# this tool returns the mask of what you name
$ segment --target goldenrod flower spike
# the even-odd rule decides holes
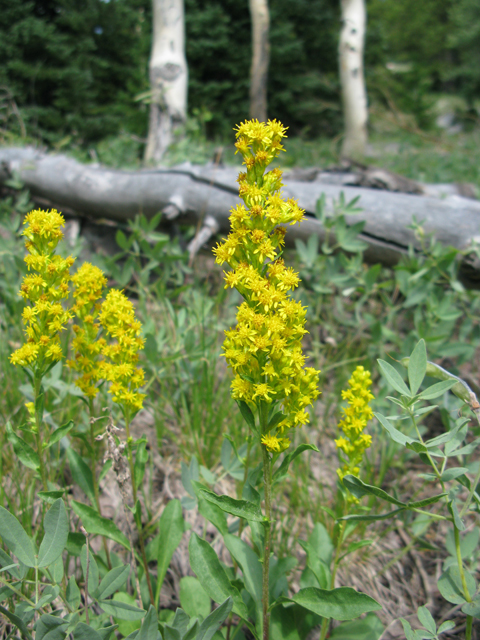
[[[98,392],[96,384],[100,379],[99,357],[106,344],[105,338],[98,338],[101,328],[98,318],[101,306],[99,302],[104,288],[107,284],[107,279],[100,269],[88,263],[84,263],[72,278],[74,303],[72,310],[79,322],[72,327],[75,334],[72,344],[75,359],[67,361],[69,367],[82,375],[74,382],[88,398],[95,398]]]
[[[291,268],[286,267],[280,255],[284,245],[285,225],[299,223],[305,214],[294,200],[284,200],[280,194],[282,173],[278,168],[265,173],[265,168],[283,149],[281,142],[287,128],[274,120],[264,124],[252,119],[236,127],[237,149],[243,156],[247,171],[239,174],[239,193],[244,203],[232,209],[230,213],[231,231],[228,237],[214,249],[217,264],[227,263],[232,269],[225,273],[226,287],[236,288],[245,299],[238,309],[237,326],[225,332],[224,354],[235,375],[231,385],[233,398],[247,402],[250,407],[264,413],[265,405],[283,412],[283,418],[269,430],[267,424],[262,425],[261,441],[270,452],[280,453],[289,447],[290,441],[285,435],[290,429],[307,423],[309,419],[306,409],[318,396],[318,371],[310,367],[304,368],[305,357],[302,352],[301,341],[306,331],[304,327],[306,308],[292,298],[289,292],[299,285],[298,274]]]
[[[127,418],[142,408],[145,395],[136,391],[144,383],[144,370],[136,366],[138,359],[138,351],[144,348],[145,340],[140,336],[141,324],[136,318],[133,304],[122,291],[111,289],[102,304],[99,318],[101,324],[107,335],[114,339],[113,343],[103,345],[101,352],[105,359],[99,364],[99,376],[111,383],[109,390],[113,397],[113,401],[123,406]]]
[[[27,238],[26,245],[28,253],[25,259],[29,272],[23,280],[19,294],[28,303],[22,314],[27,342],[9,357],[12,364],[27,367],[40,379],[49,366],[63,358],[59,335],[71,317],[71,312],[64,310],[60,301],[69,295],[69,270],[75,260],[70,256],[64,259],[54,253],[59,241],[63,236],[61,229],[65,222],[63,216],[55,210],[48,211],[34,210],[26,216],[24,222],[25,228],[22,234]]]
[[[348,407],[343,409],[344,418],[338,425],[345,435],[335,440],[336,445],[345,455],[343,468],[336,470],[341,480],[348,473],[358,477],[360,465],[366,449],[370,447],[372,439],[370,435],[363,433],[368,421],[374,416],[368,402],[375,398],[369,390],[372,383],[370,372],[362,366],[358,366],[349,381],[349,389],[342,392],[342,398],[348,401]]]

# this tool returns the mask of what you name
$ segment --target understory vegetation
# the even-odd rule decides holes
[[[72,254],[80,267],[85,257],[105,274],[109,289],[122,289],[142,327],[143,409],[137,414],[135,394],[113,402],[106,383],[89,397],[75,385],[76,372],[62,360],[42,371],[42,390],[9,360],[24,342],[21,318],[25,303],[18,294],[28,269],[24,261],[23,218],[33,207],[28,193],[12,182],[10,195],[0,202],[0,366],[3,392],[0,404],[1,496],[0,602],[4,637],[104,638],[112,636],[156,640],[159,628],[163,638],[252,638],[261,634],[263,522],[257,512],[263,499],[261,450],[253,444],[255,424],[245,406],[240,412],[230,393],[231,373],[220,354],[224,331],[234,326],[241,296],[225,285],[209,251],[199,254],[191,265],[185,247],[194,230],[183,227],[159,232],[160,214],[150,221],[141,216],[115,230],[118,253],[90,255],[84,240],[61,241],[56,252],[64,258]],[[393,269],[363,262],[364,245],[357,237],[363,226],[360,204],[341,199],[329,217],[320,198],[315,214],[329,232],[322,247],[314,236],[282,257],[299,271],[301,283],[292,296],[308,308],[304,348],[309,366],[320,371],[319,395],[306,425],[291,430],[292,444],[283,458],[272,449],[275,468],[271,513],[273,554],[270,559],[271,638],[305,639],[314,628],[322,638],[377,640],[401,618],[406,638],[471,637],[480,612],[475,579],[478,557],[478,461],[475,452],[480,435],[476,414],[477,372],[480,342],[479,295],[461,284],[460,266],[466,252],[443,246],[425,234],[420,220],[412,224],[422,250],[411,249]],[[359,467],[346,465],[340,444],[345,392],[357,370],[371,372],[374,418],[365,429],[372,439]],[[72,359],[73,325],[68,322],[58,338],[61,349]],[[311,594],[325,593],[338,586],[340,602],[319,604]],[[355,616],[347,606],[352,587],[370,600],[358,602]],[[43,416],[45,440],[39,448],[37,439],[39,414]],[[348,227],[345,216],[357,215],[358,223]],[[360,622],[347,621],[363,612]]]

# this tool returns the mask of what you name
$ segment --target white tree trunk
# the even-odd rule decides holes
[[[364,77],[363,58],[366,18],[365,0],[341,0],[342,18],[342,28],[339,46],[339,60],[341,85],[345,127],[345,135],[342,150],[342,157],[360,158],[364,156],[367,139],[367,100]]]
[[[188,73],[185,52],[184,0],[153,0],[153,36],[152,49],[149,68],[152,97],[150,107],[150,115],[148,139],[145,154],[145,161],[159,162],[171,142],[175,129],[183,124],[186,119],[187,103],[187,87]]]
[[[262,122],[267,122],[267,86],[270,48],[269,41],[269,15],[268,0],[249,0],[252,25],[252,60],[250,80],[250,118],[256,118]]]

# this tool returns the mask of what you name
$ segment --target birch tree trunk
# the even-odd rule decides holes
[[[184,0],[153,0],[153,39],[149,70],[152,97],[150,107],[150,114],[148,138],[145,154],[145,162],[159,162],[172,141],[174,131],[185,122],[187,107],[187,86],[188,74],[185,51]]]
[[[341,0],[342,24],[339,46],[339,64],[345,128],[345,135],[342,148],[342,157],[361,158],[365,155],[365,149],[367,141],[367,121],[368,117],[367,104],[363,65],[363,58],[365,34],[366,14],[365,0]]]
[[[267,85],[269,61],[270,50],[269,37],[269,15],[268,0],[249,0],[252,25],[252,57],[250,91],[250,118],[256,118],[261,122],[267,122]]]

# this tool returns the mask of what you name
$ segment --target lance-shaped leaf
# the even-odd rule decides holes
[[[110,596],[121,588],[126,581],[130,572],[130,567],[126,565],[122,565],[117,567],[116,567],[107,573],[102,580],[94,595],[97,599],[104,599]]]
[[[389,434],[392,439],[396,442],[405,446],[409,443],[416,442],[413,438],[405,435],[394,427],[386,417],[379,413],[374,413],[375,416],[379,421],[383,427]]]
[[[4,508],[0,506],[0,536],[5,544],[16,557],[24,564],[29,567],[36,567],[36,562],[35,552],[32,540],[27,534],[15,516]]]
[[[158,634],[158,617],[156,609],[154,606],[150,605],[147,614],[144,619],[141,627],[136,637],[136,640],[157,640]]]
[[[195,640],[211,640],[221,625],[226,619],[233,607],[233,602],[232,598],[229,598],[210,614],[205,619],[200,626]]]
[[[459,570],[457,566],[450,566],[441,576],[438,581],[437,586],[442,596],[449,602],[453,604],[463,604],[467,602],[467,599],[464,594],[462,582]],[[464,570],[465,579],[470,598],[475,594],[476,588],[476,582],[473,576],[468,571]]]
[[[360,498],[366,495],[373,495],[398,506],[406,507],[406,503],[399,500],[388,494],[383,490],[377,487],[366,484],[357,477],[349,474],[344,477],[342,481],[344,485],[355,497]]]
[[[374,521],[388,519],[405,510],[405,507],[403,507],[386,513],[373,515],[365,514],[357,514],[344,516],[338,519],[343,520],[351,522],[372,522]]]
[[[96,500],[95,496],[92,471],[79,454],[73,449],[69,447],[66,452],[74,482],[77,484],[86,495],[90,501],[92,505],[96,505]]]
[[[23,638],[27,640],[33,640],[24,621],[21,618],[2,606],[0,606],[0,613],[10,620],[19,630]]]
[[[285,456],[281,464],[273,474],[273,478],[274,482],[279,482],[287,475],[289,467],[292,461],[299,455],[305,451],[312,450],[318,452],[318,448],[312,444],[304,444],[306,443],[300,445],[293,451],[285,455]]]
[[[8,439],[13,446],[15,454],[22,463],[26,467],[36,471],[40,468],[40,461],[37,452],[21,438],[15,434],[9,422],[6,423],[6,430]]]
[[[248,612],[246,607],[237,588],[232,585],[214,550],[209,544],[194,533],[192,533],[189,544],[190,566],[197,576],[207,594],[217,603],[223,603],[227,598],[231,597],[234,603],[233,610],[244,620],[248,620]]]
[[[119,600],[110,599],[108,600],[97,600],[98,603],[105,613],[121,620],[133,621],[142,619],[145,615],[146,611],[135,606],[122,602]]]
[[[89,533],[104,536],[117,542],[130,551],[130,544],[127,537],[123,534],[114,522],[100,516],[96,510],[82,503],[76,501],[72,501],[72,507],[74,511],[80,518],[85,529]]]
[[[262,603],[262,567],[259,557],[251,547],[244,541],[237,536],[229,534],[224,536],[224,541],[227,548],[231,555],[238,564],[242,571],[246,590],[250,595],[254,601],[256,606],[258,619],[260,619]]]
[[[348,587],[342,587],[330,590],[320,589],[313,587],[309,587],[301,590],[291,598],[287,598],[284,600],[290,600],[315,613],[323,617],[342,621],[345,620],[351,620],[358,617],[364,613],[380,610],[381,606],[376,600],[365,594],[356,591],[352,588]]]
[[[47,443],[45,447],[46,449],[50,447],[60,441],[74,426],[74,423],[71,419],[69,422],[55,430],[50,436]]]
[[[451,389],[456,383],[456,379],[450,379],[435,384],[429,387],[419,394],[417,398],[424,400],[429,400],[434,399],[442,395],[447,391]]]
[[[412,393],[410,391],[407,387],[404,381],[396,369],[390,364],[383,360],[379,359],[377,361],[381,369],[387,380],[393,388],[403,396],[412,397]]]
[[[160,591],[167,571],[174,553],[182,539],[185,527],[182,512],[181,504],[179,500],[175,499],[169,501],[163,512],[159,522],[159,535],[155,538],[157,546],[154,554],[157,560],[157,584],[155,594],[155,605],[158,607],[160,596]]]
[[[228,496],[220,496],[205,488],[197,487],[198,491],[205,499],[219,507],[223,511],[240,518],[246,519],[247,521],[264,522],[264,517],[259,506],[246,500],[240,500],[234,499]]]
[[[44,521],[44,528],[45,532],[44,537],[40,546],[38,557],[38,567],[46,567],[55,562],[57,558],[61,555],[66,546],[68,537],[68,520],[64,504],[62,500],[58,499],[54,503],[46,515]]]
[[[422,338],[417,344],[409,359],[408,366],[408,378],[412,395],[416,394],[425,376],[427,365],[427,359],[425,342]]]

